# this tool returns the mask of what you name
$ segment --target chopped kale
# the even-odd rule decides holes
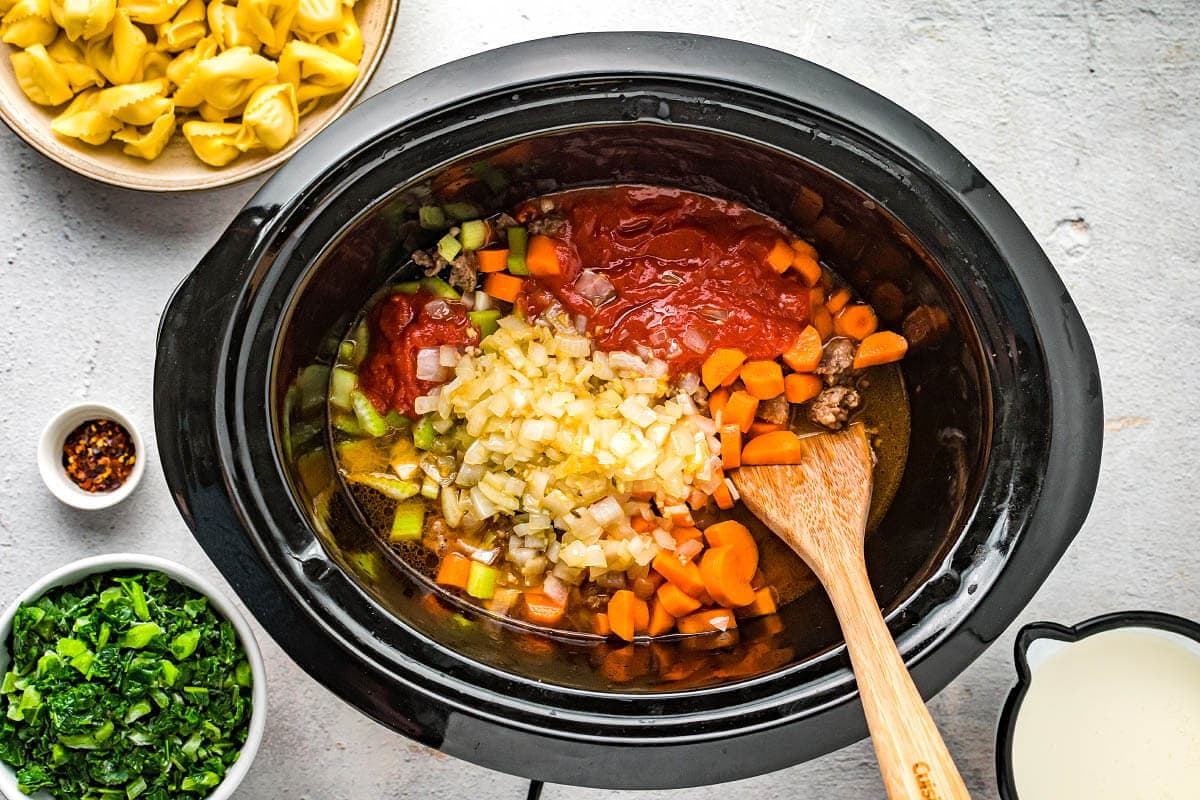
[[[202,798],[220,783],[246,741],[251,713],[251,669],[231,623],[215,614],[204,597],[160,572],[100,574],[70,586],[55,589],[18,609],[8,647],[12,662],[0,681],[0,760],[14,767],[22,792],[46,791],[59,800],[168,800],[181,797]]]

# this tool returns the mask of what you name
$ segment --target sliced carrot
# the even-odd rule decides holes
[[[675,626],[675,617],[667,611],[661,602],[656,599],[650,603],[650,617],[646,632],[651,636],[658,636],[670,632]]]
[[[647,533],[655,529],[657,526],[654,522],[639,515],[631,516],[630,524],[634,531],[641,533]]]
[[[748,582],[752,581],[758,569],[759,551],[753,536],[747,527],[734,520],[726,520],[705,528],[705,538],[711,547],[733,547],[739,577]]]
[[[709,497],[702,492],[695,490],[689,495],[687,503],[692,510],[697,511],[704,508],[708,502]]]
[[[504,271],[507,266],[507,260],[509,251],[506,247],[502,249],[484,249],[476,252],[479,264],[479,270],[484,273],[492,273]]]
[[[815,246],[803,239],[792,239],[791,246],[794,252],[798,255],[804,255],[816,261],[819,257],[819,253]]]
[[[612,595],[607,606],[607,614],[610,627],[613,634],[627,641],[633,640],[637,623],[637,615],[636,604],[640,602],[631,590],[619,590]]]
[[[670,582],[686,593],[696,597],[705,589],[705,585],[700,575],[699,569],[693,561],[684,561],[670,553],[661,552],[653,559],[652,568]]]
[[[750,618],[769,615],[777,612],[777,604],[771,587],[765,587],[754,592],[754,601],[750,604],[736,610],[737,617]]]
[[[864,304],[854,304],[846,306],[835,316],[834,323],[835,333],[860,341],[876,331],[878,324],[877,318],[871,306]]]
[[[748,432],[757,412],[759,400],[748,393],[740,390],[732,393],[723,411],[722,424],[730,424],[737,425],[742,432]]]
[[[533,591],[527,591],[522,594],[525,605],[525,615],[528,621],[535,624],[550,626],[556,625],[563,619],[566,609],[566,604],[565,600],[561,602],[556,600],[543,592]]]
[[[803,283],[809,287],[815,286],[820,280],[822,276],[822,270],[817,259],[804,253],[796,252],[794,255],[791,268],[799,274]]]
[[[484,283],[484,291],[488,295],[507,302],[514,302],[521,291],[524,279],[504,273],[496,272],[488,275]]]
[[[726,470],[738,467],[741,463],[742,434],[739,426],[734,424],[723,424],[720,429],[720,434],[722,466]]]
[[[850,301],[851,295],[848,289],[844,288],[839,288],[832,293],[826,303],[826,307],[831,314],[835,315],[841,311]]]
[[[650,611],[648,603],[644,600],[639,598],[634,602],[634,612],[635,632],[640,634],[647,633],[650,621]]]
[[[785,377],[785,397],[791,403],[803,403],[814,398],[822,391],[823,385],[821,378],[815,375],[794,373]]]
[[[730,394],[729,390],[722,387],[711,392],[708,399],[709,405],[710,416],[715,420],[718,414],[727,404]]]
[[[724,546],[707,549],[700,562],[700,573],[706,590],[718,604],[731,608],[747,605],[754,601],[754,591],[749,584],[749,576],[743,576],[742,563],[733,546]]]
[[[539,234],[531,237],[527,243],[526,264],[530,274],[538,277],[555,276],[561,274],[561,267],[556,242],[548,236]]]
[[[719,509],[726,510],[733,509],[735,502],[727,485],[723,482],[714,490],[712,495],[716,504]]]
[[[767,263],[776,272],[781,274],[787,270],[791,265],[794,256],[794,252],[789,244],[784,240],[781,239],[776,241],[766,258]]]
[[[881,331],[872,334],[863,339],[856,352],[853,363],[854,368],[859,369],[898,361],[904,357],[908,348],[908,343],[905,337],[891,331]]]
[[[701,368],[701,376],[703,384],[711,392],[721,385],[732,374],[736,374],[738,369],[746,359],[745,353],[735,348],[717,348],[705,361]]]
[[[603,612],[595,614],[592,618],[592,626],[595,633],[602,636],[608,636],[611,632],[608,614]]]
[[[732,611],[725,609],[712,609],[699,612],[677,619],[676,623],[680,633],[689,634],[696,634],[731,630],[737,627],[736,619]]]
[[[798,464],[802,462],[802,446],[799,438],[790,431],[776,431],[753,438],[743,447],[742,460],[744,465],[765,465]]]
[[[822,337],[813,325],[807,325],[794,343],[781,355],[784,361],[794,372],[807,373],[814,372],[819,365],[822,355]]]
[[[746,362],[741,368],[740,377],[746,387],[747,393],[761,400],[767,400],[775,398],[784,392],[784,385],[782,369],[779,363],[775,361],[759,360]]]
[[[689,509],[683,509],[685,510],[675,512],[670,515],[670,519],[673,525],[678,526],[691,526],[695,524]]]
[[[823,305],[812,310],[811,315],[811,324],[815,327],[823,341],[828,339],[833,335],[834,327],[833,317],[827,307]]]
[[[438,584],[460,588],[466,587],[470,570],[470,559],[459,553],[449,553],[444,557],[435,579]]]
[[[734,385],[739,380],[741,367],[739,366],[726,376],[726,377],[721,383],[721,387],[729,387]]]
[[[768,433],[787,429],[787,426],[779,423],[774,423],[759,419],[757,419],[751,424],[750,429],[747,433],[749,438],[753,438]]]
[[[677,544],[681,544],[687,541],[703,537],[700,529],[692,526],[680,526],[672,529],[671,533]]]
[[[818,308],[824,308],[825,300],[825,294],[824,287],[818,285],[810,288],[809,292],[810,296],[810,312],[814,311]]]
[[[701,607],[700,601],[681,590],[678,586],[668,582],[659,587],[656,596],[659,604],[673,617],[683,617]]]

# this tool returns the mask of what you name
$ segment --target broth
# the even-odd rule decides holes
[[[453,373],[438,375],[436,363],[398,371],[384,359],[397,352],[410,359],[439,345],[478,354],[477,339],[461,338],[462,320],[483,320],[477,313],[455,310],[452,324],[434,293],[449,288],[440,282],[388,286],[362,311],[338,349],[339,361],[331,387],[329,416],[337,466],[362,521],[398,557],[437,587],[440,570],[452,552],[499,569],[496,586],[521,595],[502,603],[461,590],[454,595],[499,615],[517,614],[526,595],[540,592],[544,573],[529,575],[520,564],[508,565],[516,538],[512,516],[486,517],[468,530],[447,517],[444,492],[454,489],[465,462],[453,458],[474,443],[461,426],[430,430],[432,412],[415,421],[413,401]],[[575,325],[591,334],[599,351],[598,330],[613,347],[629,347],[633,337],[646,336],[642,357],[649,363],[659,359],[672,370],[666,383],[678,389],[718,346],[742,345],[756,359],[774,358],[813,321],[807,315],[812,292],[840,300],[841,306],[868,307],[826,266],[818,270],[815,288],[809,289],[791,277],[766,276],[804,303],[781,313],[755,338],[755,314],[745,318],[741,329],[725,333],[720,318],[742,313],[708,288],[721,279],[729,292],[739,274],[788,233],[777,222],[735,204],[678,191],[636,187],[624,190],[638,209],[669,213],[672,199],[702,212],[683,215],[686,238],[677,226],[660,233],[674,248],[647,258],[635,240],[643,231],[634,229],[620,248],[588,248],[567,237],[572,247],[560,253],[562,274],[525,279],[513,312],[528,319],[562,310],[574,313]],[[902,477],[909,439],[909,404],[899,364],[887,362],[845,379],[861,400],[850,418],[867,426],[877,458],[869,531],[873,531],[886,513]],[[719,509],[708,496],[705,503],[692,502],[687,526],[676,521],[675,530],[706,529],[724,519],[740,521],[752,534],[757,551],[753,590],[771,595],[766,614],[812,590],[817,582],[800,560],[738,503]],[[589,571],[571,592],[565,613],[552,624],[558,629],[607,634],[601,623],[615,594],[628,588],[655,601],[662,581],[648,563],[637,563],[625,570]],[[666,291],[621,308],[620,303],[632,293],[664,283],[659,276],[693,268],[689,305],[670,318],[685,320],[671,336],[656,336],[656,315],[645,310],[672,297]],[[580,210],[590,213],[589,199],[613,200],[618,189],[581,190],[527,203],[515,210],[518,220],[539,224],[538,211],[549,205],[562,215],[548,219],[578,235]],[[361,411],[343,398],[335,403],[339,372],[359,375],[355,383],[385,422],[374,437],[363,435]],[[706,303],[716,333],[706,342],[707,352],[669,351],[696,323],[693,311],[699,298]],[[786,420],[773,426],[802,437],[828,430],[815,422],[809,401],[786,404]],[[589,313],[593,299],[575,292],[586,266],[606,275],[612,293]],[[724,214],[737,223],[716,240],[727,272],[712,272],[712,258],[703,258],[711,226],[719,226]],[[419,536],[396,537],[402,508],[420,504]],[[396,496],[397,479],[421,482],[425,499]],[[694,394],[711,416],[716,395],[697,388]],[[442,329],[455,331],[450,338],[423,335],[434,328],[432,306]],[[667,518],[661,497],[648,505],[651,519]],[[382,321],[398,314],[403,319],[390,339]],[[494,219],[485,222],[489,237],[502,225]],[[840,336],[827,334],[821,338],[827,349]],[[397,270],[397,276],[413,274],[413,263]],[[727,602],[729,626],[735,626],[733,607]],[[720,627],[708,631],[725,637],[732,632]],[[423,338],[415,345],[410,337],[415,329]],[[361,477],[385,475],[391,483]],[[747,387],[736,381],[731,388],[738,393]],[[834,316],[812,302],[813,313],[820,312]],[[526,622],[538,623],[536,616],[526,613]],[[594,231],[597,226],[595,214],[588,218]],[[468,222],[457,236],[466,239]],[[387,338],[389,351],[378,343]],[[414,418],[400,417],[399,408]],[[645,582],[659,580],[647,590]]]

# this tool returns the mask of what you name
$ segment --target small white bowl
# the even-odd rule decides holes
[[[79,509],[92,510],[108,508],[121,502],[133,492],[144,473],[147,453],[143,439],[127,416],[112,406],[94,402],[87,402],[66,407],[48,422],[40,438],[37,457],[40,476],[47,487],[61,502]],[[87,492],[72,481],[62,465],[63,446],[66,438],[77,426],[91,419],[110,419],[122,425],[129,433],[134,443],[136,459],[132,470],[124,483],[116,489],[108,492]]]
[[[267,707],[265,668],[261,652],[247,621],[225,594],[203,577],[180,564],[154,556],[128,553],[117,553],[85,558],[62,566],[35,582],[5,609],[0,619],[0,675],[7,671],[11,657],[9,649],[14,617],[20,604],[37,599],[53,588],[72,584],[92,574],[121,570],[159,571],[206,596],[217,613],[232,623],[251,667],[253,683],[251,698],[253,705],[247,738],[234,764],[230,767],[221,783],[201,800],[228,800],[247,774],[261,743],[265,727]],[[11,800],[50,800],[51,796],[44,791],[31,796],[19,791],[14,771],[10,765],[0,762],[0,794]]]

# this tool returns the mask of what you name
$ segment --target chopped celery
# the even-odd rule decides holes
[[[406,500],[416,495],[420,490],[420,485],[414,482],[406,481],[386,475],[377,473],[350,473],[345,476],[347,481],[373,489],[394,500]]]
[[[354,336],[352,361],[356,369],[366,357],[368,353],[370,337],[369,328],[365,320],[355,327]]]
[[[480,216],[479,211],[473,204],[465,202],[455,202],[444,204],[443,209],[446,215],[455,220],[460,221],[470,220]]]
[[[420,282],[421,287],[426,291],[435,297],[446,299],[458,300],[462,297],[457,291],[444,280],[436,277],[427,277]]]
[[[425,503],[420,500],[412,500],[399,503],[396,507],[390,534],[390,541],[395,542],[419,540],[422,534],[425,511]]]
[[[437,242],[437,250],[440,256],[450,263],[458,256],[462,249],[462,245],[458,239],[452,234],[448,233]]]
[[[491,599],[495,592],[495,586],[499,573],[498,569],[473,560],[470,565],[466,588],[467,594],[478,599]]]
[[[389,428],[396,429],[408,427],[411,423],[409,419],[393,409],[389,411],[385,418],[385,421]]]
[[[355,415],[342,412],[334,412],[331,416],[331,421],[335,429],[354,437],[360,437],[365,434]]]
[[[528,235],[526,229],[520,226],[507,227],[507,240],[509,252],[507,264],[508,270],[512,275],[528,275],[529,271],[526,265],[526,258]]]
[[[296,383],[300,393],[299,408],[303,414],[310,414],[318,411],[325,402],[330,382],[330,370],[327,366],[319,365],[311,365],[299,370]]]
[[[392,291],[408,295],[415,295],[421,287],[421,283],[418,281],[411,281],[392,285]]]
[[[441,207],[429,205],[419,207],[418,215],[419,223],[422,228],[433,230],[439,230],[446,227],[446,217]]]
[[[423,497],[432,500],[438,499],[441,487],[438,482],[429,476],[425,476],[421,488],[420,492]]]
[[[368,435],[376,437],[381,436],[388,431],[388,424],[382,415],[377,411],[372,402],[364,393],[356,389],[351,394],[351,400],[356,417],[361,427]]]
[[[329,390],[329,402],[338,408],[348,411],[352,409],[350,396],[357,382],[356,373],[338,366],[331,371]]]
[[[353,342],[348,340],[344,340],[339,344],[338,359],[340,361],[349,363],[353,361],[355,346]]]
[[[461,228],[460,237],[462,248],[466,250],[477,250],[483,247],[486,243],[488,235],[488,227],[487,223],[481,220],[471,220],[462,223]]]
[[[414,444],[417,449],[428,450],[432,447],[435,434],[432,415],[427,414],[423,416],[414,428],[413,435]]]
[[[479,330],[481,339],[485,338],[498,330],[498,323],[501,313],[498,309],[490,309],[492,310],[474,311],[468,312],[468,316],[470,320]]]

